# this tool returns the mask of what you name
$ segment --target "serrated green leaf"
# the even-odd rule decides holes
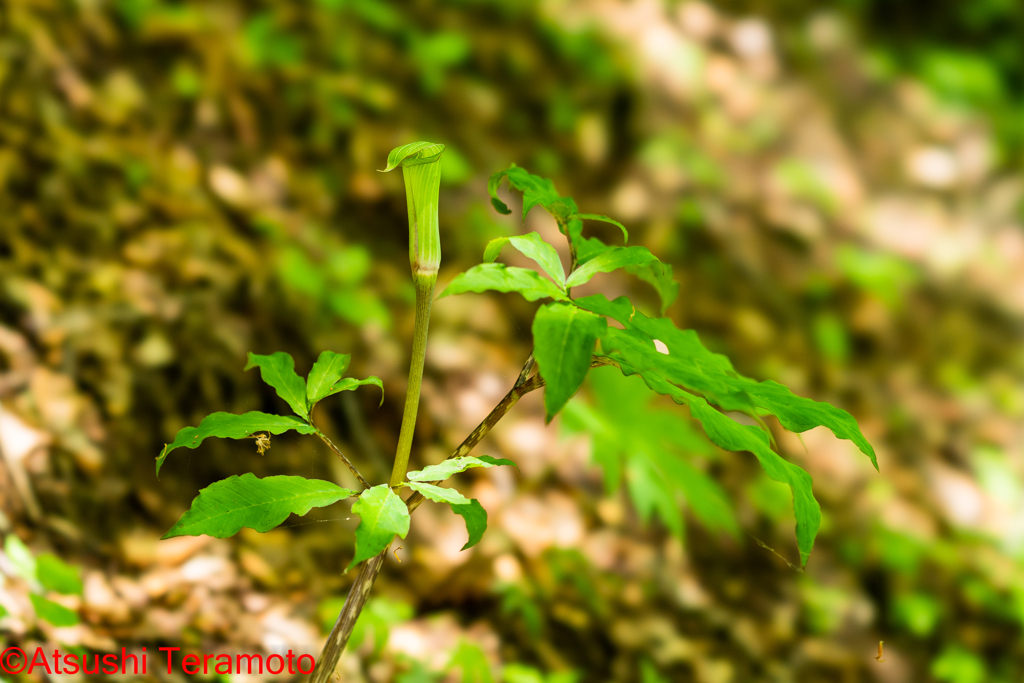
[[[568,302],[567,294],[556,285],[533,270],[494,263],[486,263],[475,266],[467,271],[456,276],[438,298],[468,292],[480,293],[486,291],[517,292],[530,302],[543,298],[551,298]]]
[[[541,375],[546,383],[544,395],[547,421],[549,422],[581,385],[589,369],[595,343],[607,330],[607,322],[604,317],[590,313],[568,304],[553,303],[545,305],[538,310],[533,322],[534,354]]]
[[[480,467],[489,468],[494,466],[515,465],[511,460],[501,459],[486,456],[464,456],[448,459],[438,464],[429,466],[421,470],[406,473],[409,480],[426,482],[433,481],[442,481],[456,474],[472,468]]]
[[[384,483],[363,491],[352,507],[352,512],[360,516],[360,523],[355,532],[355,553],[348,569],[367,559],[374,557],[387,548],[396,534],[404,539],[409,531],[410,519],[408,508],[398,495]]]
[[[484,263],[494,262],[504,245],[509,243],[524,255],[538,263],[545,272],[560,286],[564,286],[566,278],[563,266],[556,250],[536,232],[532,232],[525,235],[510,237],[501,237],[491,240],[486,247],[483,258]]]
[[[544,208],[562,224],[578,213],[576,205],[572,198],[559,196],[551,180],[530,174],[524,169],[512,164],[510,168],[494,173],[487,182],[492,204],[498,212],[506,215],[511,213],[507,206],[497,197],[497,191],[502,181],[507,178],[510,187],[523,192],[523,221],[532,208],[539,205]]]
[[[583,214],[575,214],[575,218],[590,220],[595,220],[605,222],[613,225],[619,228],[623,232],[624,241],[628,241],[628,232],[623,224],[609,217],[603,215],[588,213]]]
[[[31,601],[38,617],[58,627],[66,627],[73,626],[79,623],[79,617],[77,613],[63,606],[48,599],[33,593],[28,595]]]
[[[249,438],[257,432],[268,432],[276,435],[293,429],[303,434],[311,434],[317,432],[314,427],[292,416],[273,415],[256,411],[251,411],[240,415],[221,412],[214,413],[204,418],[198,427],[186,427],[180,430],[171,444],[166,445],[156,461],[156,474],[159,475],[162,465],[171,451],[181,447],[196,449],[206,438],[213,437],[239,439]]]
[[[605,273],[629,266],[643,266],[659,260],[646,247],[633,246],[631,247],[610,247],[587,261],[569,276],[565,284],[569,287],[575,287],[587,283],[596,273]]]
[[[446,503],[454,506],[468,504],[470,499],[467,498],[455,489],[440,487],[423,482],[412,481],[409,485],[411,489],[420,493],[425,497],[432,501]]]
[[[308,409],[305,380],[298,376],[294,369],[294,360],[288,353],[278,352],[268,355],[260,355],[249,352],[248,361],[244,369],[246,371],[254,367],[259,367],[263,381],[273,387],[279,396],[287,402],[296,414],[304,418],[308,418]]]
[[[4,553],[10,561],[17,575],[32,584],[37,583],[37,562],[29,549],[20,538],[13,533],[9,533],[5,538],[4,547]]]
[[[306,395],[309,407],[313,405],[330,394],[331,389],[344,375],[348,368],[351,358],[351,354],[341,354],[330,351],[323,351],[310,371],[306,384]]]
[[[207,535],[217,538],[231,537],[246,526],[260,532],[269,531],[282,523],[292,514],[303,516],[314,507],[325,507],[356,493],[327,481],[307,479],[299,476],[272,476],[261,479],[249,472],[240,476],[234,475],[202,489],[190,508],[162,538],[167,539],[179,536]]]
[[[464,518],[469,538],[467,542],[460,550],[465,550],[477,544],[481,539],[487,527],[487,512],[481,505],[477,499],[470,499],[467,504],[455,505],[451,505],[452,511]]]
[[[39,581],[46,589],[63,594],[82,594],[83,587],[78,568],[68,564],[52,553],[45,553],[36,558],[36,571]]]

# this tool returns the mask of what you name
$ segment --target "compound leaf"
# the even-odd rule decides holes
[[[455,489],[440,487],[423,482],[412,481],[409,485],[411,489],[420,493],[425,497],[433,501],[447,503],[453,506],[468,504],[470,499],[467,498]]]
[[[249,352],[248,361],[243,370],[247,370],[259,366],[262,379],[276,390],[277,394],[289,404],[295,413],[304,418],[308,418],[307,390],[305,381],[294,372],[294,360],[288,353],[278,352],[268,355],[260,355]]]
[[[323,351],[310,371],[306,384],[306,396],[309,407],[332,393],[331,389],[344,375],[348,368],[351,358],[351,354],[341,354],[330,351]]]
[[[452,503],[451,507],[452,511],[464,518],[469,538],[467,542],[460,550],[464,550],[476,545],[481,539],[487,527],[487,512],[476,499],[470,499],[467,503],[458,505]]]
[[[421,470],[408,472],[407,476],[410,481],[418,482],[442,481],[456,474],[472,468],[481,467],[489,468],[494,466],[515,465],[512,461],[484,455],[485,456],[464,456],[448,459],[438,464],[429,466]]]
[[[388,547],[395,535],[405,538],[409,530],[410,518],[408,508],[398,495],[385,483],[363,491],[352,507],[352,512],[360,516],[360,523],[355,531],[355,553],[348,570],[362,561],[374,557]]]
[[[256,411],[251,411],[240,415],[221,412],[214,413],[204,418],[198,427],[186,427],[180,430],[171,444],[167,444],[156,461],[156,473],[159,477],[160,469],[170,452],[180,447],[195,449],[208,437],[240,439],[250,438],[256,432],[268,432],[275,435],[293,429],[303,434],[311,434],[317,432],[314,427],[292,416],[273,415]]]
[[[530,302],[543,298],[552,298],[558,300],[568,301],[568,297],[563,290],[533,270],[494,263],[484,263],[475,266],[467,271],[456,276],[438,298],[468,292],[480,293],[486,291],[517,292]]]
[[[546,383],[544,398],[548,422],[580,387],[589,369],[595,342],[606,332],[607,324],[605,318],[568,304],[554,303],[543,306],[538,310],[533,323],[534,353],[540,372]]]
[[[249,472],[240,476],[234,475],[202,489],[190,507],[173,527],[164,535],[164,539],[188,535],[206,535],[218,538],[226,538],[234,535],[244,526],[260,532],[266,532],[278,526],[292,514],[303,516],[314,507],[325,507],[356,493],[327,481],[307,479],[299,476],[272,476],[261,479]]]

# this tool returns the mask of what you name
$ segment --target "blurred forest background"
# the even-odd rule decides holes
[[[535,211],[524,226],[490,209],[485,179],[511,162],[551,178],[586,211],[609,214],[674,268],[682,290],[668,314],[756,379],[773,379],[853,412],[879,453],[880,474],[849,444],[819,430],[779,439],[783,453],[812,473],[825,522],[806,571],[799,574],[789,492],[764,478],[750,455],[721,453],[703,443],[674,405],[628,403],[632,383],[598,370],[564,416],[545,428],[539,391],[524,399],[478,450],[517,461],[522,473],[473,470],[464,481],[489,512],[491,530],[480,545],[462,554],[463,521],[438,506],[421,507],[395,561],[388,561],[341,671],[343,681],[505,683],[830,681],[1006,683],[1024,678],[1024,213],[1024,16],[1017,1],[729,0],[716,4],[662,0],[408,0],[9,0],[0,5],[0,455],[0,642],[109,651],[176,645],[206,653],[299,650],[317,654],[348,590],[353,525],[345,504],[293,519],[272,533],[157,541],[209,482],[245,471],[351,480],[325,446],[283,434],[261,458],[247,441],[222,441],[179,453],[156,480],[153,459],[178,430],[213,411],[282,410],[278,399],[244,365],[246,352],[289,351],[303,374],[323,348],[353,354],[353,375],[384,378],[384,405],[372,389],[326,401],[317,418],[371,479],[384,481],[397,439],[413,321],[402,175],[378,173],[390,148],[417,139],[444,142],[441,284],[479,259],[486,240],[531,229],[553,236],[555,225]],[[530,305],[510,295],[448,297],[435,305],[414,466],[437,462],[450,452],[509,388],[530,349]],[[646,476],[634,455],[661,448],[705,479],[710,502],[686,495],[672,477]],[[625,458],[624,486],[592,464],[594,443]],[[603,290],[655,303],[646,285],[604,275]]]

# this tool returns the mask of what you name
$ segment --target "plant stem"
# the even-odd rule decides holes
[[[414,335],[407,393],[397,449],[391,477],[389,482],[392,487],[399,485],[405,480],[415,428],[421,389],[431,306],[436,279],[436,274],[431,278],[414,272],[413,278],[416,290],[416,302]]]
[[[385,550],[361,565],[342,610],[311,676],[310,683],[328,683],[346,646],[359,615],[365,604],[377,576],[390,549],[390,544]],[[466,456],[511,409],[522,396],[545,385],[544,379],[538,374],[525,381],[517,380],[516,384],[474,430],[464,440],[447,459]],[[409,512],[413,511],[426,499],[416,491],[406,502]],[[612,364],[611,360],[601,357],[593,357],[591,367]],[[520,380],[525,377],[533,366],[532,353],[520,374]]]
[[[371,486],[354,465],[330,439],[317,428],[316,433],[322,441],[338,455],[364,488],[369,489]],[[312,426],[312,418],[310,418],[310,423]]]

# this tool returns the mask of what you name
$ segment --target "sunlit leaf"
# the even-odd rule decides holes
[[[449,295],[470,292],[480,293],[486,291],[517,292],[530,302],[545,298],[568,301],[567,294],[556,285],[533,270],[494,263],[486,263],[478,265],[455,277],[438,298],[442,298]]]
[[[602,336],[607,328],[607,321],[602,317],[568,304],[555,303],[546,305],[539,309],[533,321],[534,354],[541,374],[546,383],[544,396],[547,422],[554,416],[579,388],[587,374],[596,341]]]
[[[29,597],[38,617],[58,627],[69,627],[78,624],[80,620],[77,613],[59,604],[37,594],[31,593]]]
[[[294,360],[288,353],[278,352],[268,355],[260,355],[249,352],[248,361],[244,369],[246,371],[254,367],[259,367],[263,381],[273,387],[279,396],[287,402],[296,414],[304,418],[308,418],[308,409],[305,380],[297,375],[294,368]]]
[[[347,569],[351,569],[360,562],[378,555],[391,543],[395,535],[405,539],[410,527],[410,517],[408,509],[399,496],[385,483],[363,491],[352,507],[352,512],[360,517],[360,522],[355,532],[355,554]]]
[[[260,532],[266,532],[278,526],[292,514],[303,516],[314,507],[324,507],[351,496],[355,493],[326,481],[308,479],[296,476],[272,476],[261,479],[249,473],[215,482],[201,490],[189,509],[163,537],[164,539],[188,535],[193,536],[206,535],[218,538],[231,537],[246,526]]]
[[[292,416],[275,415],[254,411],[239,415],[222,412],[213,413],[204,418],[198,427],[186,427],[180,430],[171,444],[166,445],[156,461],[156,474],[159,475],[162,465],[171,451],[181,447],[195,449],[208,437],[239,439],[251,438],[256,432],[268,432],[276,435],[293,429],[303,434],[311,434],[317,432],[314,427]]]
[[[351,358],[351,354],[341,354],[330,351],[323,351],[310,371],[306,384],[306,397],[310,406],[329,395],[331,389],[344,375],[349,365]]]
[[[512,461],[484,455],[485,456],[464,456],[448,459],[438,464],[429,466],[422,470],[409,472],[407,476],[410,481],[442,481],[457,473],[473,468],[482,467],[487,468],[506,465],[515,466]]]
[[[610,247],[589,260],[573,272],[566,281],[567,287],[574,287],[587,283],[596,273],[605,273],[629,266],[643,266],[658,260],[646,247],[633,246],[631,247]]]
[[[437,502],[447,503],[453,506],[469,504],[470,500],[455,489],[440,487],[423,482],[412,481],[409,485],[411,489],[420,493],[430,500]]]
[[[465,641],[461,641],[446,667],[446,671],[457,667],[461,672],[461,683],[495,683],[487,657],[479,645]]]
[[[33,585],[38,580],[37,573],[37,562],[31,551],[18,536],[10,532],[6,537],[4,543],[4,552],[11,564],[16,574]]]
[[[559,285],[565,285],[566,278],[563,266],[556,250],[549,244],[536,232],[532,232],[525,235],[510,237],[500,237],[490,241],[486,247],[483,258],[485,263],[492,262],[496,259],[504,245],[509,243],[524,255],[536,261],[547,274]]]

